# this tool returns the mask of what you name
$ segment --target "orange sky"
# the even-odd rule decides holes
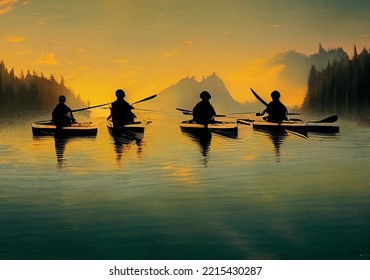
[[[254,87],[266,100],[273,89],[279,89],[283,95],[282,100],[288,105],[301,104],[306,90],[306,83],[298,85],[282,79],[280,75],[286,66],[267,63],[281,52],[292,50],[309,55],[317,51],[319,43],[328,48],[343,47],[351,56],[354,43],[360,48],[370,47],[369,1],[356,0],[327,0],[282,0],[278,2],[263,0],[157,0],[153,1],[135,0],[73,0],[56,1],[26,0],[0,0],[0,58],[10,70],[13,66],[16,74],[31,69],[48,77],[52,74],[57,78],[63,76],[66,84],[84,99],[94,104],[108,102],[114,99],[114,90],[122,87],[127,93],[127,98],[132,101],[154,94],[188,76],[194,76],[198,79],[216,72],[223,80],[234,98],[240,101],[254,101],[248,87]]]

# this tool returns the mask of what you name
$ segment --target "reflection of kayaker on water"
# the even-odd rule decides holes
[[[66,163],[66,158],[65,160],[64,154],[67,143],[69,139],[68,137],[54,137],[55,143],[55,149],[57,160],[58,169],[59,168],[63,168]]]
[[[117,100],[112,103],[111,106],[111,113],[107,119],[108,121],[111,117],[112,119],[113,127],[118,128],[125,126],[123,125],[129,123],[133,123],[136,116],[134,114],[131,110],[134,109],[128,102],[124,100],[125,94],[125,92],[121,89],[117,89],[116,94]]]
[[[263,116],[266,112],[269,116],[263,118],[266,120],[272,122],[280,123],[284,120],[285,120],[289,119],[287,117],[288,111],[286,107],[280,100],[280,94],[278,91],[274,90],[271,94],[272,100],[267,106],[265,110],[260,113],[255,114],[258,116]]]
[[[65,104],[66,98],[63,94],[59,98],[59,102],[54,109],[52,113],[52,119],[55,126],[59,127],[63,127],[68,126],[72,123],[76,121],[73,116],[72,111],[69,107]]]
[[[216,114],[216,113],[213,107],[210,103],[209,101],[211,98],[210,92],[205,91],[201,92],[200,97],[202,99],[193,109],[193,119],[194,119],[196,123],[205,124],[212,123]]]

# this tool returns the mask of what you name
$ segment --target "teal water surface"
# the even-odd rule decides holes
[[[248,126],[239,126],[239,137],[235,139],[214,135],[207,141],[198,141],[181,132],[177,124],[184,118],[177,115],[164,122],[164,116],[151,114],[152,122],[146,129],[144,139],[140,142],[117,143],[108,133],[103,118],[96,117],[92,119],[99,125],[98,136],[91,138],[73,138],[57,140],[52,137],[33,138],[30,123],[2,125],[0,136],[0,259],[256,259],[370,259],[370,178],[368,170],[370,162],[370,129],[347,123],[341,123],[341,132],[336,135],[311,135],[306,139],[293,135],[278,137],[255,131]]]

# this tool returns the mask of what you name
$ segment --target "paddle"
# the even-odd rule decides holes
[[[178,110],[182,112],[183,114],[188,115],[192,115],[192,111],[190,110],[180,108],[176,108],[176,110]]]
[[[106,103],[98,105],[88,107],[84,108],[83,108],[72,110],[72,112],[75,112],[82,111],[94,108],[96,108],[108,105],[112,103],[113,102],[108,102],[110,103]],[[142,102],[155,98],[158,95],[153,95],[148,97],[147,97],[141,100],[135,102],[130,105],[132,105]]]
[[[187,115],[191,115],[193,114],[191,110],[184,109],[180,108],[177,108],[175,109],[183,112],[183,114]],[[217,115],[214,116],[216,117],[228,117],[225,115],[221,115],[217,114]]]
[[[131,104],[131,106],[135,104],[149,100],[150,100],[156,97],[157,96],[156,94],[151,96],[150,96],[135,102]],[[113,116],[110,114],[107,119],[108,120]],[[134,116],[136,119],[135,113]]]
[[[176,110],[177,110],[188,113],[192,113],[192,111],[190,110],[180,108],[176,108]]]
[[[284,129],[288,134],[290,133],[294,135],[298,136],[305,139],[308,139],[307,130],[305,133],[301,133],[293,130],[291,129],[284,128]]]
[[[135,102],[130,105],[132,105],[143,102],[149,100],[150,100],[156,97],[158,95],[156,94],[151,96],[150,96],[141,100]]]
[[[236,118],[232,116],[227,116],[230,115],[236,115],[251,114],[255,114],[255,112],[230,112],[232,113],[227,113],[224,115],[215,115],[218,117],[225,117]],[[183,113],[188,115],[192,115],[192,111],[187,109],[177,108],[175,109],[183,112]],[[291,113],[293,114],[297,114],[298,116],[298,113]]]
[[[108,102],[110,103],[106,103],[98,105],[91,106],[83,108],[75,109],[76,110],[71,110],[71,112],[75,112],[87,110],[100,107],[108,105],[112,103],[113,102]],[[153,95],[148,97],[147,97],[141,100],[135,102],[130,105],[132,105],[149,100],[154,98],[158,95]],[[51,120],[46,120],[49,121],[53,121]]]
[[[250,88],[253,94],[260,102],[266,106],[269,104],[261,98],[252,88]],[[291,112],[293,113],[288,112],[288,115],[300,115],[299,113],[295,113]],[[264,114],[258,113],[255,115],[260,116]]]
[[[253,94],[260,102],[266,106],[269,104],[263,100],[252,88],[250,88]]]
[[[111,103],[112,102],[108,103],[97,105],[84,108],[83,108],[72,110],[72,112],[75,112],[82,111],[94,108],[105,106],[111,104]]]
[[[317,121],[310,121],[307,123],[332,123],[337,121],[338,120],[338,116],[337,115],[333,115],[331,116],[330,116],[321,120]]]

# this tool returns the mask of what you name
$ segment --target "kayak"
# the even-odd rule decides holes
[[[337,115],[333,115],[318,121],[308,122],[304,122],[301,120],[288,120],[281,123],[276,123],[265,121],[257,121],[246,119],[238,119],[238,122],[243,124],[252,125],[256,129],[272,131],[276,131],[280,132],[285,130],[300,133],[314,132],[315,133],[339,133],[339,126],[332,124],[337,121],[338,117]],[[267,106],[269,104],[264,100],[251,88],[253,94],[263,105]]]
[[[57,128],[50,119],[46,121],[37,121],[32,123],[32,132],[34,136],[91,136],[97,136],[97,127],[90,122],[86,123],[74,123],[69,126]]]
[[[212,133],[224,136],[233,138],[237,138],[238,130],[237,123],[229,122],[217,122],[211,123],[207,125],[197,123],[192,120],[187,120],[189,121],[184,121],[179,125],[181,130],[182,131],[188,133],[196,134],[201,135],[201,134],[206,135],[212,132]]]
[[[299,133],[305,133],[309,132],[318,133],[339,133],[339,126],[332,123],[318,122],[307,122],[292,120],[283,121],[282,123],[275,123],[266,121],[238,120],[239,123],[250,125],[255,129],[261,130],[265,130],[273,132],[278,132],[284,130],[293,131]]]
[[[145,127],[151,122],[149,121],[144,121],[142,122],[140,121],[132,123],[126,124],[123,127],[117,128],[114,127],[112,122],[108,120],[107,126],[109,133],[114,137],[130,137],[136,139],[142,139],[144,134]]]

